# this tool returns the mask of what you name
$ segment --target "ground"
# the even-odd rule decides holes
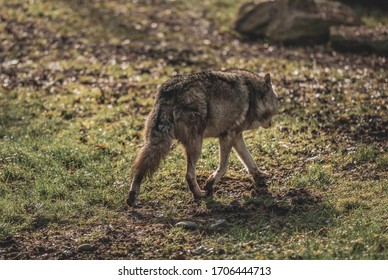
[[[387,99],[388,82],[386,57],[370,54],[335,53],[328,45],[292,47],[244,38],[233,32],[233,21],[241,1],[211,0],[197,2],[160,0],[138,1],[98,1],[0,0],[0,180],[0,259],[387,259],[388,182],[387,177]],[[280,110],[273,128],[247,132],[245,136],[248,147],[260,169],[272,175],[268,183],[270,195],[256,194],[249,176],[234,154],[231,158],[227,174],[217,187],[213,198],[194,202],[185,183],[185,158],[177,142],[152,180],[144,181],[136,208],[127,208],[125,201],[131,179],[130,166],[143,141],[142,130],[146,116],[151,110],[158,87],[172,75],[227,68],[244,68],[263,74],[270,73],[279,96]],[[217,140],[206,140],[197,170],[201,184],[217,168]],[[180,221],[195,221],[197,229],[190,230],[176,225]],[[387,19],[363,17],[369,25]],[[221,221],[221,227],[211,226]]]

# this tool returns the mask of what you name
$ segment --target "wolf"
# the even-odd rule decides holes
[[[142,180],[146,177],[150,177],[157,169],[162,159],[166,157],[171,148],[173,139],[177,139],[184,146],[187,162],[186,181],[195,200],[212,195],[214,187],[226,172],[229,155],[233,148],[249,173],[253,176],[253,180],[261,185],[268,175],[260,171],[248,150],[243,138],[243,132],[261,127],[266,128],[270,127],[272,123],[272,117],[278,113],[278,99],[273,87],[270,74],[266,74],[264,78],[253,72],[247,70],[237,69],[238,70],[215,71],[207,71],[186,75],[176,75],[161,85],[155,99],[155,104],[148,117],[145,124],[144,134],[145,142],[135,158],[133,165],[133,178],[126,202],[129,206],[133,206],[139,193]],[[196,176],[196,165],[201,153],[203,138],[214,137],[219,139],[219,167],[206,181],[203,188],[199,187]]]

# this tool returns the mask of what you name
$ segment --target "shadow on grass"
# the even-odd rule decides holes
[[[204,216],[220,219],[226,219],[232,226],[241,227],[243,231],[256,230],[262,228],[271,228],[276,231],[307,229],[308,230],[319,230],[330,225],[331,221],[337,214],[336,210],[326,204],[320,196],[307,189],[302,188],[300,189],[289,189],[278,193],[268,194],[254,194],[250,197],[246,197],[242,202],[234,199],[230,204],[225,205],[214,200],[208,201],[206,205],[209,210]]]
[[[178,210],[179,214],[167,215],[162,213],[156,214],[155,209],[161,208],[158,202],[155,206],[141,203],[138,208],[130,210],[128,214],[137,222],[141,221],[153,224],[163,224],[167,226],[173,226],[179,221],[185,220],[197,222],[201,230],[210,235],[224,232],[230,236],[252,236],[251,240],[255,239],[258,231],[265,229],[274,234],[285,233],[291,233],[301,230],[323,232],[333,224],[333,219],[338,215],[337,211],[331,206],[318,194],[308,188],[288,189],[271,193],[261,193],[256,191],[254,186],[247,181],[235,180],[228,178],[224,178],[213,197],[189,204],[184,208]],[[228,225],[219,231],[209,230],[209,226],[219,220],[225,220]],[[231,202],[222,202],[221,197]]]

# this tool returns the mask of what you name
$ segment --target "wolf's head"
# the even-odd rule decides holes
[[[276,93],[273,87],[270,74],[269,73],[265,75],[264,80],[264,86],[263,88],[264,92],[261,106],[257,106],[259,107],[256,109],[260,111],[256,113],[259,117],[259,122],[261,127],[265,128],[269,128],[272,124],[272,117],[278,113],[279,106],[278,103],[278,98]]]

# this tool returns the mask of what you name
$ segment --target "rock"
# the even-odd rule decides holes
[[[228,226],[228,222],[224,219],[219,219],[221,220],[217,220],[214,224],[210,225],[209,230],[212,231],[219,231],[224,229]]]
[[[340,27],[335,26],[330,28],[330,42],[333,48],[337,50],[343,51],[358,52],[371,52],[380,54],[384,55],[388,55],[388,25],[381,25],[376,27],[372,28],[364,26],[360,27],[338,26]]]
[[[192,253],[192,254],[197,255],[205,255],[213,253],[214,249],[215,248],[210,248],[203,246],[199,246],[199,247],[193,250]]]
[[[84,243],[86,244],[83,244],[78,247],[78,251],[81,252],[89,252],[95,250],[96,248],[90,244]]]
[[[200,226],[196,223],[192,221],[180,221],[182,222],[178,222],[175,226],[182,227],[189,230],[195,230],[200,228]]]
[[[257,3],[251,2],[241,5],[239,12],[238,17],[235,23],[235,28],[239,33],[250,36],[260,37],[264,37],[268,26],[270,24],[272,17],[278,13],[278,3],[274,1],[265,1],[263,2],[259,2]]]
[[[357,25],[361,24],[361,20],[359,16],[348,7],[343,4],[334,1],[302,0],[276,0],[274,1],[261,1],[257,3],[250,3],[243,5],[240,9],[238,17],[236,21],[235,28],[237,31],[245,35],[257,37],[265,37],[275,41],[290,43],[308,43],[312,44],[317,43],[328,42],[330,31],[330,27],[336,25]]]
[[[369,7],[379,8],[383,9],[388,10],[388,1],[376,0],[339,0],[340,2],[356,4],[357,5],[360,7],[366,7],[371,8]]]
[[[217,239],[217,243],[220,244],[225,244],[225,239],[222,237],[221,237]]]

